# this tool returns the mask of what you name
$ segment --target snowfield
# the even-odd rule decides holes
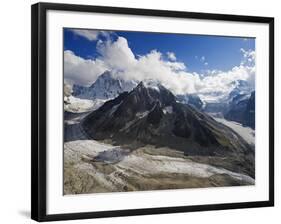
[[[82,113],[65,120],[64,166],[64,194],[104,192],[139,190],[158,189],[166,183],[168,188],[176,188],[216,186],[224,186],[225,182],[220,183],[219,181],[229,181],[221,178],[228,178],[244,185],[253,185],[256,180],[246,175],[237,173],[221,168],[195,162],[183,157],[156,155],[149,154],[139,150],[132,151],[120,147],[102,143],[88,138],[80,124],[87,113]],[[234,128],[240,131],[244,128],[236,124],[232,124]]]
[[[214,117],[215,120],[229,127],[239,134],[240,136],[244,138],[244,140],[248,143],[252,145],[255,145],[255,130],[249,127],[246,127],[244,126],[239,123],[233,121],[229,121],[225,119],[221,118],[216,118]]]
[[[242,180],[254,184],[254,179],[248,176],[242,174],[238,174],[227,170],[222,168],[218,168],[205,164],[198,163],[186,160],[187,159],[164,156],[156,156],[145,154],[141,155],[129,155],[122,161],[117,165],[126,169],[130,168],[136,172],[138,172],[142,175],[162,173],[178,173],[187,174],[191,176],[205,178],[211,177],[212,175],[219,174],[226,174],[236,179]]]
[[[81,113],[91,111],[97,109],[101,106],[103,105],[103,104],[106,100],[97,99],[93,100],[83,99],[77,98],[73,96],[69,96],[65,101],[69,102],[68,103],[64,105],[65,109],[65,111],[75,113]]]

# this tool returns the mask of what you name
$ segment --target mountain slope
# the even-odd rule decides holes
[[[151,87],[141,83],[130,92],[125,92],[121,94],[116,98],[107,102],[97,110],[88,115],[83,122],[83,127],[89,136],[95,139],[101,140],[110,139],[113,144],[124,145],[133,148],[149,144],[157,147],[161,147],[165,146],[174,149],[183,151],[187,155],[216,156],[233,156],[243,164],[247,161],[247,172],[253,176],[253,164],[254,152],[251,146],[246,142],[236,133],[229,128],[191,106],[183,104],[177,102],[175,96],[168,90],[160,85]]]
[[[236,80],[231,83],[234,87],[230,92],[230,93],[218,101],[206,102],[205,101],[206,104],[204,108],[204,112],[211,114],[217,117],[224,117],[232,108],[236,104],[239,106],[243,106],[238,104],[240,101],[245,100],[249,98],[253,89],[251,86],[247,81],[243,80]],[[241,104],[243,104],[242,101]]]
[[[82,86],[78,85],[73,85],[73,96],[84,99],[89,99],[93,100],[94,99],[106,100],[114,98],[124,91],[129,91],[133,89],[136,85],[136,83],[132,81],[126,81],[113,76],[109,71],[106,71],[98,77],[98,79],[89,87]]]
[[[244,125],[252,128],[255,129],[255,92],[253,91],[250,96],[245,94],[238,95],[234,98],[230,104],[228,111],[226,112],[224,117],[228,120],[235,121]]]

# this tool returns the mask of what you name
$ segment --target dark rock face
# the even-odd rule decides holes
[[[99,109],[88,116],[86,121],[84,122],[90,133],[95,129],[95,136],[106,134],[104,135],[110,134],[117,135],[123,133],[129,132],[130,126],[126,125],[129,122],[133,125],[139,121],[141,121],[143,117],[148,118],[148,123],[159,123],[160,119],[155,117],[158,115],[161,117],[160,106],[167,106],[176,101],[175,100],[174,96],[167,90],[162,87],[161,93],[154,89],[150,88],[146,88],[142,82],[133,90],[129,93],[126,92],[121,94],[113,100],[108,101]]]
[[[255,129],[255,93],[254,90],[249,98],[245,98],[245,95],[238,95],[234,97],[229,107],[229,109],[225,114],[225,118],[232,121],[235,121],[244,125],[252,128]]]
[[[150,112],[148,113],[147,117],[147,121],[149,124],[158,125],[159,125],[160,122],[164,114],[159,101],[156,101],[155,105],[154,106]]]
[[[116,98],[107,102],[97,110],[88,115],[84,121],[83,126],[86,132],[92,137],[96,139],[110,139],[117,144],[129,144],[136,142],[143,144],[150,144],[158,146],[167,146],[175,149],[184,151],[187,155],[224,155],[232,153],[238,154],[251,153],[252,149],[240,136],[227,127],[215,121],[213,118],[191,106],[176,102],[175,96],[168,90],[159,84],[156,88],[147,87],[142,82],[130,92],[126,92],[121,94]]]
[[[219,144],[214,134],[206,124],[204,120],[208,121],[213,122],[212,118],[187,105],[177,104],[174,105],[175,115],[176,113],[173,133],[177,136],[179,136],[184,138],[188,138],[190,137],[201,146],[219,146]]]

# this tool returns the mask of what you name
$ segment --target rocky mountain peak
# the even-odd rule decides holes
[[[110,71],[105,71],[104,73],[100,75],[94,83],[89,87],[82,86],[76,85],[73,86],[73,95],[78,97],[78,98],[95,100],[96,99],[107,100],[112,99],[116,97],[121,93],[123,92],[130,91],[136,86],[136,82],[132,81],[128,81],[114,76]]]

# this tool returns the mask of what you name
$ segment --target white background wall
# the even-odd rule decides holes
[[[36,1],[13,0],[1,2],[0,25],[1,30],[0,38],[0,151],[0,223],[35,223],[29,218],[30,212],[30,5]],[[222,0],[195,0],[191,1],[177,0],[166,1],[154,0],[91,0],[70,0],[66,1],[60,0],[60,2],[70,3],[100,5],[148,8],[172,10],[180,10],[202,12],[253,15],[275,17],[275,86],[276,112],[275,123],[275,137],[276,185],[276,206],[272,208],[262,208],[204,212],[162,215],[128,217],[78,221],[60,222],[61,223],[98,223],[102,224],[113,223],[127,224],[132,223],[173,223],[177,222],[184,223],[229,223],[279,223],[281,216],[281,205],[280,190],[281,184],[280,171],[281,167],[280,138],[280,116],[281,110],[279,97],[281,97],[280,78],[280,42],[281,38],[280,31],[280,7],[277,0],[257,1],[234,0],[230,1]]]

